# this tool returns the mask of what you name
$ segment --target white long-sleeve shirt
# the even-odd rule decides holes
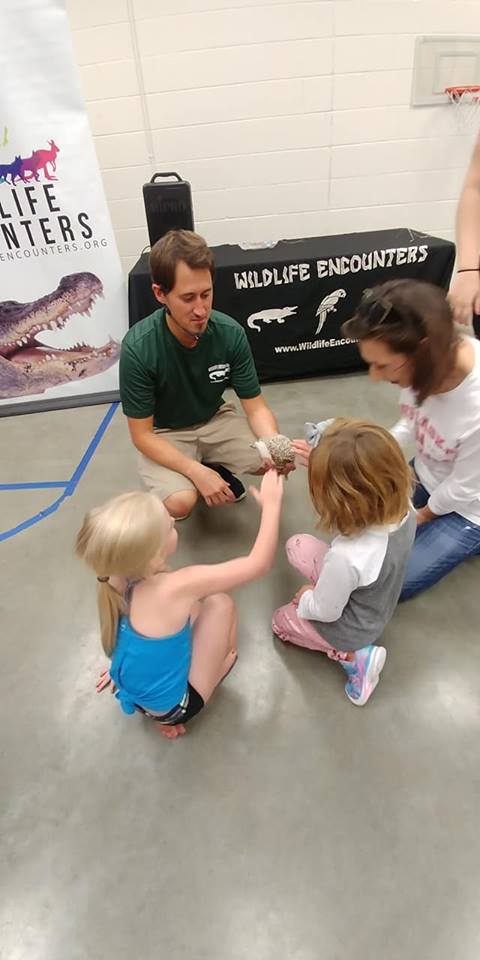
[[[420,407],[416,406],[414,392],[410,389],[402,390],[400,398],[402,416],[391,432],[403,448],[412,442],[416,446],[415,469],[420,481],[430,495],[428,505],[434,514],[442,515],[454,512],[475,524],[480,524],[480,341],[468,338],[475,352],[475,363],[472,370],[458,387],[450,391],[428,397]]]
[[[397,603],[403,581],[406,562],[415,536],[416,524],[415,512],[411,510],[400,523],[382,527],[371,527],[356,536],[335,536],[327,553],[317,582],[312,590],[305,591],[300,598],[297,610],[299,617],[310,620],[325,639],[339,650],[354,650],[377,640],[391,617]]]

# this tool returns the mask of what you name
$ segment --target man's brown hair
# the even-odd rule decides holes
[[[413,366],[412,387],[419,405],[439,388],[451,368],[458,339],[453,320],[453,316],[445,291],[432,284],[421,281],[405,279],[388,281],[365,292],[354,316],[343,324],[342,331],[348,338],[363,340],[371,339],[383,342],[394,352],[408,356]]]
[[[383,525],[400,522],[409,510],[412,482],[410,469],[397,442],[385,428],[368,421],[357,419],[337,418],[327,428],[309,458],[308,479],[311,498],[319,516],[322,528],[331,533],[339,533],[345,536],[358,534],[370,526]]]
[[[213,254],[204,239],[193,231],[179,229],[169,231],[155,243],[150,252],[149,262],[152,281],[160,287],[164,293],[169,293],[175,285],[175,278],[177,263],[182,260],[192,269],[209,269],[213,283],[215,267]]]

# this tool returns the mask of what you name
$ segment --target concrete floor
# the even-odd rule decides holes
[[[48,519],[1,545],[2,608],[0,699],[2,742],[1,834],[3,838],[0,949],[1,960],[297,960],[478,960],[480,953],[480,747],[478,598],[480,561],[468,563],[427,594],[399,608],[384,638],[390,654],[378,690],[365,710],[354,709],[344,696],[342,670],[319,655],[282,645],[272,638],[269,623],[272,608],[290,598],[299,581],[280,553],[271,576],[237,591],[241,617],[239,665],[182,741],[167,744],[142,717],[126,718],[110,695],[96,696],[93,683],[103,661],[97,637],[94,581],[72,555],[72,542],[85,510],[117,492],[137,486],[134,457],[118,412],[73,497]],[[2,420],[1,482],[68,478],[105,412],[95,407]],[[397,414],[393,389],[371,386],[363,375],[267,386],[265,392],[286,432],[297,435],[304,421],[341,413],[366,415],[390,425]],[[210,512],[202,508],[180,528],[179,562],[222,560],[248,548],[258,520],[253,502]],[[288,482],[282,536],[314,528],[301,470]],[[0,493],[1,530],[12,526],[53,500],[52,493]]]

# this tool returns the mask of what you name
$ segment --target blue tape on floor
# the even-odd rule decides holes
[[[110,407],[85,452],[80,462],[71,477],[65,492],[65,496],[69,496],[73,493],[91,458],[103,436],[111,420],[119,405],[119,401],[115,401]]]
[[[14,490],[35,489],[58,488],[63,488],[68,487],[69,481],[55,481],[53,482],[38,482],[14,483],[0,484],[0,490]]]
[[[109,408],[70,479],[66,484],[54,482],[51,486],[65,486],[64,492],[51,504],[33,516],[11,529],[0,533],[0,542],[5,541],[39,522],[56,511],[65,499],[73,494],[77,486],[119,405],[119,402],[113,402]],[[23,485],[14,485],[14,489]]]

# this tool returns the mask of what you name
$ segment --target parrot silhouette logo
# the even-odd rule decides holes
[[[322,330],[327,318],[328,313],[335,312],[338,301],[346,297],[346,291],[343,289],[338,289],[326,296],[319,305],[315,316],[318,317],[318,323],[315,335],[319,334]]]

